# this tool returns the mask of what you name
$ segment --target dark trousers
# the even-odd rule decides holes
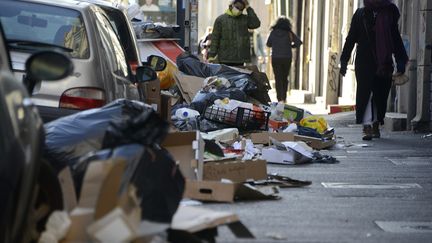
[[[290,58],[276,58],[272,57],[272,65],[275,78],[276,86],[277,100],[280,101],[286,101],[287,92],[288,86],[289,80],[288,82],[288,77],[290,70],[292,59]]]

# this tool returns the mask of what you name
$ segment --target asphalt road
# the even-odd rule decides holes
[[[415,134],[411,132],[390,132],[382,131],[382,138],[366,142],[361,140],[361,127],[354,125],[354,113],[342,113],[326,117],[329,124],[335,127],[338,143],[334,148],[320,153],[334,156],[341,161],[337,164],[310,164],[298,166],[268,165],[269,172],[276,172],[297,179],[313,181],[311,186],[304,188],[281,189],[281,199],[272,201],[237,202],[232,204],[204,204],[203,207],[219,210],[235,212],[255,236],[255,240],[244,240],[236,238],[227,227],[219,227],[217,242],[432,242],[432,138],[422,138],[422,134]]]

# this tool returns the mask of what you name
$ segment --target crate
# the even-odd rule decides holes
[[[204,118],[208,120],[228,125],[233,126],[237,128],[242,131],[253,130],[268,130],[268,125],[270,114],[270,112],[253,110],[246,108],[239,107],[231,111],[213,105],[206,108],[204,115]]]

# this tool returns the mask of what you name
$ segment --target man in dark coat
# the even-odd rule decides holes
[[[355,64],[355,72],[357,81],[356,102],[356,124],[363,124],[363,140],[369,140],[380,137],[379,125],[384,123],[384,119],[387,106],[387,101],[392,82],[392,76],[394,69],[392,56],[394,55],[396,62],[396,72],[402,75],[405,71],[405,67],[408,59],[398,28],[398,21],[400,14],[397,6],[393,4],[391,0],[364,0],[365,7],[357,10],[352,18],[351,26],[340,59],[341,67],[340,72],[343,77],[346,73],[347,66],[353,48],[356,43],[357,45]]]
[[[250,40],[249,29],[255,29],[260,27],[260,21],[254,11],[249,5],[248,0],[232,0],[231,3],[225,13],[219,16],[215,21],[212,33],[212,40],[209,53],[208,54],[209,58],[208,61],[213,62],[217,61],[222,64],[233,66],[243,66],[244,63],[248,63],[251,59],[250,52]],[[246,9],[247,15],[242,14],[244,9]]]

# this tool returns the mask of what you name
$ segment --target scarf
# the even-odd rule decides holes
[[[391,75],[393,71],[393,67],[392,54],[394,51],[394,45],[392,37],[391,28],[393,23],[394,17],[400,18],[398,16],[394,16],[391,8],[389,7],[393,4],[391,0],[364,0],[365,9],[371,10],[377,14],[375,22],[376,43],[376,55],[378,67],[377,68],[377,74],[385,76]]]

